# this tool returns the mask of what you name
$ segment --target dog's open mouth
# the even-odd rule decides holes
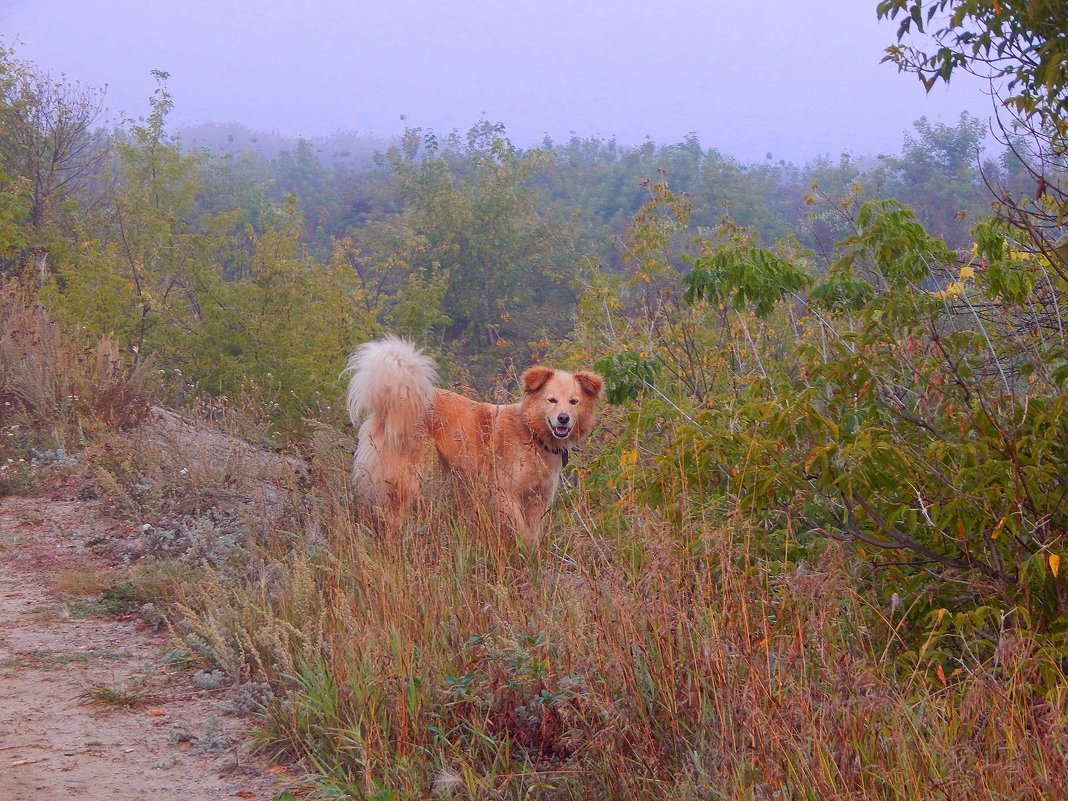
[[[572,428],[571,424],[563,425],[558,424],[556,425],[551,425],[550,429],[554,437],[558,439],[565,439],[570,435]]]

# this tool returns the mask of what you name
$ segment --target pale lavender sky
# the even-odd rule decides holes
[[[763,0],[756,2],[677,0],[440,0],[436,2],[331,0],[306,3],[277,0],[0,0],[0,39],[43,69],[107,88],[108,107],[129,116],[144,116],[154,83],[149,70],[168,70],[175,104],[172,123],[239,122],[256,129],[311,136],[346,130],[382,135],[399,134],[405,123],[439,130],[465,129],[481,117],[503,122],[517,145],[537,144],[546,133],[559,141],[569,134],[615,136],[622,144],[674,143],[693,131],[704,145],[752,162],[767,154],[802,162],[818,154],[898,152],[905,133],[920,116],[953,125],[962,109],[989,118],[991,108],[978,83],[961,81],[926,95],[916,79],[879,62],[897,27],[876,21],[875,0]]]

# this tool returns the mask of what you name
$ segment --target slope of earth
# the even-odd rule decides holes
[[[175,655],[165,627],[151,625],[143,614],[106,614],[71,589],[71,583],[98,575],[104,581],[119,576],[130,556],[141,551],[139,526],[114,519],[98,501],[79,499],[79,479],[58,470],[41,495],[0,497],[0,797],[6,801],[33,801],[62,798],[174,801],[229,799],[272,799],[283,788],[284,772],[248,755],[245,737],[252,723],[228,686],[216,686]]]

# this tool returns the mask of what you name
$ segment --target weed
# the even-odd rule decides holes
[[[96,599],[76,599],[69,601],[66,605],[66,611],[70,618],[75,619],[87,619],[106,616],[112,614],[107,605]]]
[[[19,512],[17,522],[19,526],[29,526],[31,527],[40,525],[44,520],[43,516],[35,510],[23,510]]]
[[[56,585],[59,590],[69,595],[80,596],[96,595],[113,584],[113,578],[105,572],[100,570],[68,570],[60,573],[56,579]]]
[[[79,695],[80,700],[112,711],[121,709],[129,711],[147,700],[148,694],[143,689],[123,686],[112,686],[97,684],[89,687]]]
[[[167,558],[142,562],[134,566],[127,575],[126,582],[131,603],[173,602],[181,599],[186,592],[195,587],[198,581],[199,571],[197,567],[172,559]]]
[[[150,372],[143,364],[134,370],[127,367],[117,345],[106,337],[90,348],[58,326],[35,297],[15,281],[0,282],[0,419],[7,425],[6,434],[23,429],[31,431],[34,441],[21,443],[25,448],[65,446],[92,432],[130,427],[142,419],[148,407],[148,379]]]
[[[0,662],[0,666],[7,667],[23,666],[38,669],[52,669],[72,664],[78,664],[87,663],[95,659],[103,659],[111,661],[124,661],[131,655],[127,652],[105,651],[92,650],[88,651],[57,651],[45,649],[39,649],[13,655]]]

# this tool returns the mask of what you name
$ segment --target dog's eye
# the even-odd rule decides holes
[[[579,403],[578,399],[574,398],[573,398],[569,401],[571,405],[576,405]]]
[[[554,398],[550,397],[549,399],[548,397],[548,402],[552,404],[556,404],[558,402],[556,398]]]

